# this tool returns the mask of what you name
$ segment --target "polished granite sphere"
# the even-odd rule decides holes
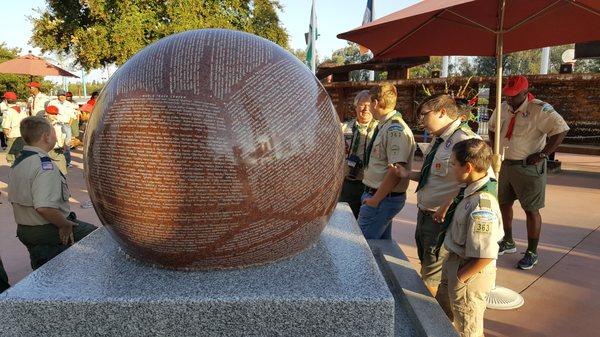
[[[275,44],[257,36],[230,30],[207,29],[184,32],[164,38],[138,52],[113,75],[100,94],[87,127],[85,139],[85,173],[90,197],[100,220],[128,255],[147,263],[171,269],[208,269],[231,268],[262,264],[293,256],[314,244],[332,213],[337,201],[343,179],[344,163],[344,147],[339,121],[328,94],[306,66],[291,54]]]

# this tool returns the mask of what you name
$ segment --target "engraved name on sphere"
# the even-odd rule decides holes
[[[99,218],[126,253],[140,260],[166,268],[183,269],[229,268],[260,264],[292,256],[311,246],[318,238],[335,207],[343,178],[343,140],[337,116],[327,93],[305,65],[276,44],[250,34],[230,30],[207,29],[184,32],[164,38],[138,52],[113,75],[101,93],[88,126],[85,143],[85,171],[90,196]]]

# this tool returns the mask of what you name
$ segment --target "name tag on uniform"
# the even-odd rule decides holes
[[[485,210],[479,210],[471,213],[470,218],[471,216],[474,232],[479,233],[486,234],[490,234],[492,229],[494,225],[497,221],[497,217],[493,212]]]
[[[52,162],[42,162],[41,165],[42,170],[53,170],[53,166]]]

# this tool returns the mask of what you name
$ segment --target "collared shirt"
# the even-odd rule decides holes
[[[504,235],[501,212],[496,197],[486,192],[476,192],[480,189],[489,181],[490,177],[489,175],[481,179],[466,186],[464,199],[457,205],[455,213],[444,240],[444,245],[447,250],[453,252],[463,258],[489,258],[496,259],[499,247],[497,242],[501,240]]]
[[[75,108],[74,110],[72,103],[66,101],[62,102],[58,99],[54,99],[47,104],[49,105],[56,106],[58,109],[57,122],[63,124],[69,124],[71,120],[76,118]]]
[[[466,130],[460,127],[462,121],[457,118],[440,137],[445,141],[438,147],[434,157],[426,184],[417,193],[418,207],[423,210],[434,211],[440,206],[448,201],[458,194],[459,190],[459,184],[450,171],[450,161],[453,147],[457,143],[463,140],[474,138],[481,139],[479,136],[470,130]],[[434,137],[425,154],[429,153],[437,137]]]
[[[366,186],[377,189],[383,180],[388,170],[388,164],[399,163],[405,163],[408,170],[412,169],[412,164],[416,145],[412,132],[399,113],[392,111],[379,121],[379,130],[377,136],[374,140],[368,164],[365,170],[363,182]],[[402,179],[392,190],[392,192],[405,192],[408,187],[409,179]]]
[[[24,111],[19,112],[12,107],[16,106],[12,103],[4,113],[2,120],[2,128],[9,130],[7,137],[10,138],[17,138],[21,136],[20,131],[20,122],[28,116]]]
[[[500,140],[501,149],[505,149],[504,155],[504,159],[513,160],[522,160],[526,158],[530,155],[541,151],[546,145],[546,138],[569,130],[568,126],[560,114],[557,113],[551,105],[535,98],[530,102],[526,99],[516,111],[516,119],[511,139],[505,138],[512,115],[512,108],[505,102],[502,103],[501,117]],[[497,111],[494,111],[489,122],[489,129],[495,132]]]
[[[34,96],[29,97],[28,100],[28,106],[30,110],[30,112],[29,112],[31,116],[39,116],[43,117],[45,113],[45,109],[48,103],[49,99],[49,97],[43,93],[40,92]]]
[[[66,218],[69,214],[70,210],[69,202],[70,192],[65,178],[59,171],[55,163],[51,161],[44,162],[40,159],[49,156],[46,152],[36,147],[26,146],[22,150],[36,152],[36,154],[26,158],[21,162],[10,169],[8,185],[8,198],[12,205],[16,224],[35,226],[50,223],[35,210],[39,208],[53,208],[58,209]]]
[[[362,161],[362,165],[365,165],[366,160],[365,159],[366,149],[370,142],[378,123],[375,119],[368,123],[362,124],[354,119],[342,124],[342,129],[348,150],[348,155],[352,153],[354,148],[356,148],[355,154]],[[364,172],[364,167],[359,170],[356,180],[362,180]],[[350,165],[345,165],[345,176],[347,177],[350,170]],[[354,140],[354,131],[355,127],[357,132],[357,136]]]

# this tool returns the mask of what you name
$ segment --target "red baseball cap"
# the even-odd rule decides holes
[[[46,113],[52,115],[57,115],[59,110],[58,109],[57,107],[52,105],[48,105],[45,109]]]
[[[526,77],[520,75],[514,76],[509,77],[507,85],[502,89],[502,93],[506,96],[515,96],[525,90],[527,90],[529,85]]]
[[[13,92],[8,91],[10,92],[5,92],[3,96],[5,99],[16,100],[17,100],[17,95]]]
[[[38,82],[31,82],[26,85],[29,87],[34,87],[38,88],[40,87],[40,83]]]

